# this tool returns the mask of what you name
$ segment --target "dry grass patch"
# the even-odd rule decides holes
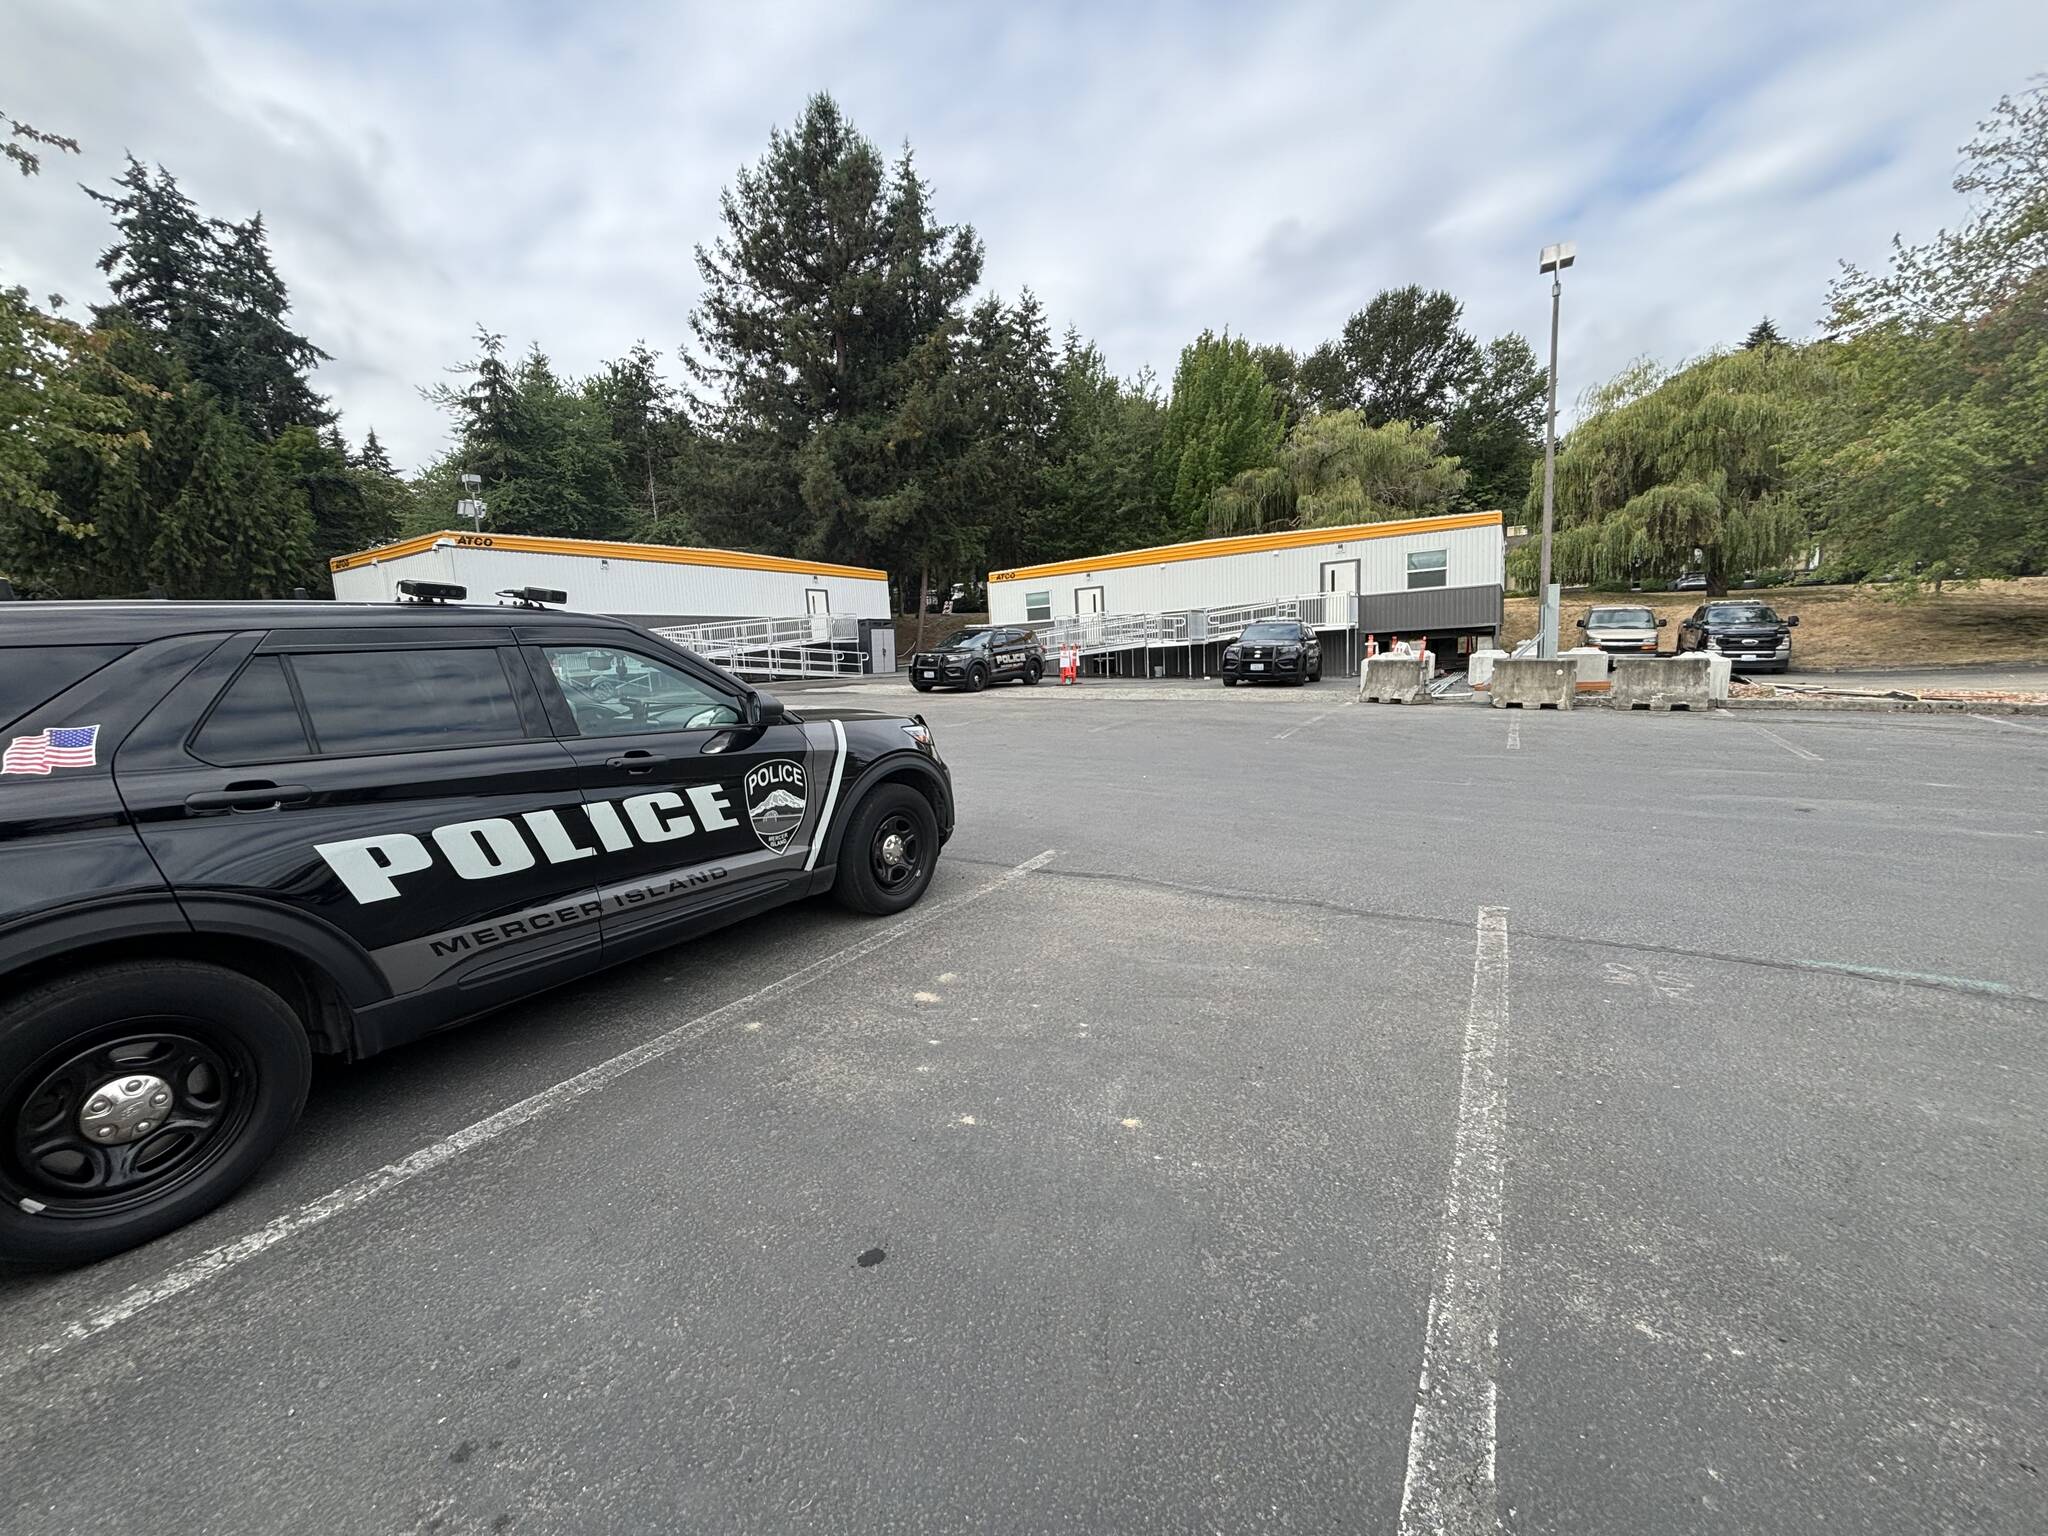
[[[1794,664],[1799,670],[1877,668],[1905,666],[2048,662],[2048,577],[2030,577],[1943,590],[1903,602],[1883,596],[1884,588],[1850,587],[1783,588],[1730,593],[1732,599],[1754,598],[1802,620],[1794,639]],[[1679,623],[1705,600],[1700,593],[1593,594],[1567,592],[1561,622],[1562,644],[1574,644],[1577,623],[1594,606],[1643,605],[1671,621],[1662,638],[1669,649]],[[1537,608],[1533,598],[1508,598],[1504,640],[1509,647],[1534,635]]]

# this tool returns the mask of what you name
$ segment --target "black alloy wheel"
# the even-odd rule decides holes
[[[834,894],[842,904],[857,912],[880,915],[902,911],[918,901],[933,876],[940,845],[939,826],[930,800],[906,783],[881,785],[858,804],[842,836]]]
[[[870,870],[876,884],[882,891],[893,895],[905,889],[923,877],[923,838],[920,830],[904,811],[895,811],[881,820],[869,841]]]
[[[310,1042],[298,1017],[278,994],[243,974],[210,964],[163,960],[123,962],[88,968],[29,989],[0,1008],[0,1258],[39,1263],[74,1263],[104,1257],[170,1230],[219,1204],[248,1178],[287,1134],[303,1105],[311,1073]]]
[[[1028,686],[1036,685],[1041,679],[1043,674],[1043,664],[1035,658],[1027,661],[1022,681]]]
[[[116,1214],[155,1199],[214,1161],[248,1121],[254,1063],[231,1041],[209,1042],[186,1032],[188,1021],[166,1018],[125,1020],[90,1043],[74,1042],[45,1057],[10,1104],[11,1141],[5,1151],[8,1173],[51,1213]]]
[[[970,667],[966,681],[968,691],[977,693],[984,690],[988,685],[989,673],[985,664],[977,663]]]

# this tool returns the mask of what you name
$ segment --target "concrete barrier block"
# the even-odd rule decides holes
[[[1489,684],[1495,664],[1509,655],[1507,651],[1495,648],[1489,648],[1472,651],[1467,657],[1467,680],[1470,687],[1483,690]]]
[[[1573,708],[1577,692],[1577,667],[1574,661],[1564,658],[1506,657],[1495,662],[1489,687],[1489,702],[1492,707],[1552,708],[1565,710]]]
[[[1714,658],[1701,653],[1665,658],[1618,658],[1614,665],[1610,702],[1616,709],[1685,710],[1708,708],[1713,696]]]
[[[1419,655],[1386,654],[1367,658],[1361,676],[1360,697],[1368,701],[1394,703],[1418,703],[1427,701],[1426,685],[1430,674],[1427,659]]]
[[[1711,701],[1724,702],[1729,698],[1729,689],[1732,676],[1732,662],[1730,658],[1718,653],[1698,653],[1704,655],[1709,665],[1709,696]]]
[[[1595,647],[1576,647],[1562,653],[1562,659],[1569,659],[1577,666],[1577,688],[1589,691],[1605,691],[1610,684],[1610,665],[1613,659],[1610,654]]]

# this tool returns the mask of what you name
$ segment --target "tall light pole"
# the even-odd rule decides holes
[[[1554,512],[1554,472],[1557,405],[1558,347],[1562,270],[1574,265],[1576,244],[1568,242],[1543,247],[1538,271],[1553,275],[1543,494],[1543,514],[1540,555],[1538,655],[1554,658],[1558,648],[1560,593],[1552,584],[1552,543]]]

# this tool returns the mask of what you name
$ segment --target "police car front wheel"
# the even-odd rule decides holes
[[[276,993],[238,972],[202,963],[166,960],[125,962],[92,967],[30,989],[0,1012],[0,1259],[66,1265],[98,1259],[163,1234],[211,1209],[232,1194],[283,1140],[303,1106],[311,1071],[309,1042],[297,1016]]]
[[[929,884],[939,847],[938,823],[929,801],[915,789],[901,784],[885,784],[872,793],[858,805],[842,838],[834,895],[843,905],[862,913],[880,915],[902,911],[916,902]]]

